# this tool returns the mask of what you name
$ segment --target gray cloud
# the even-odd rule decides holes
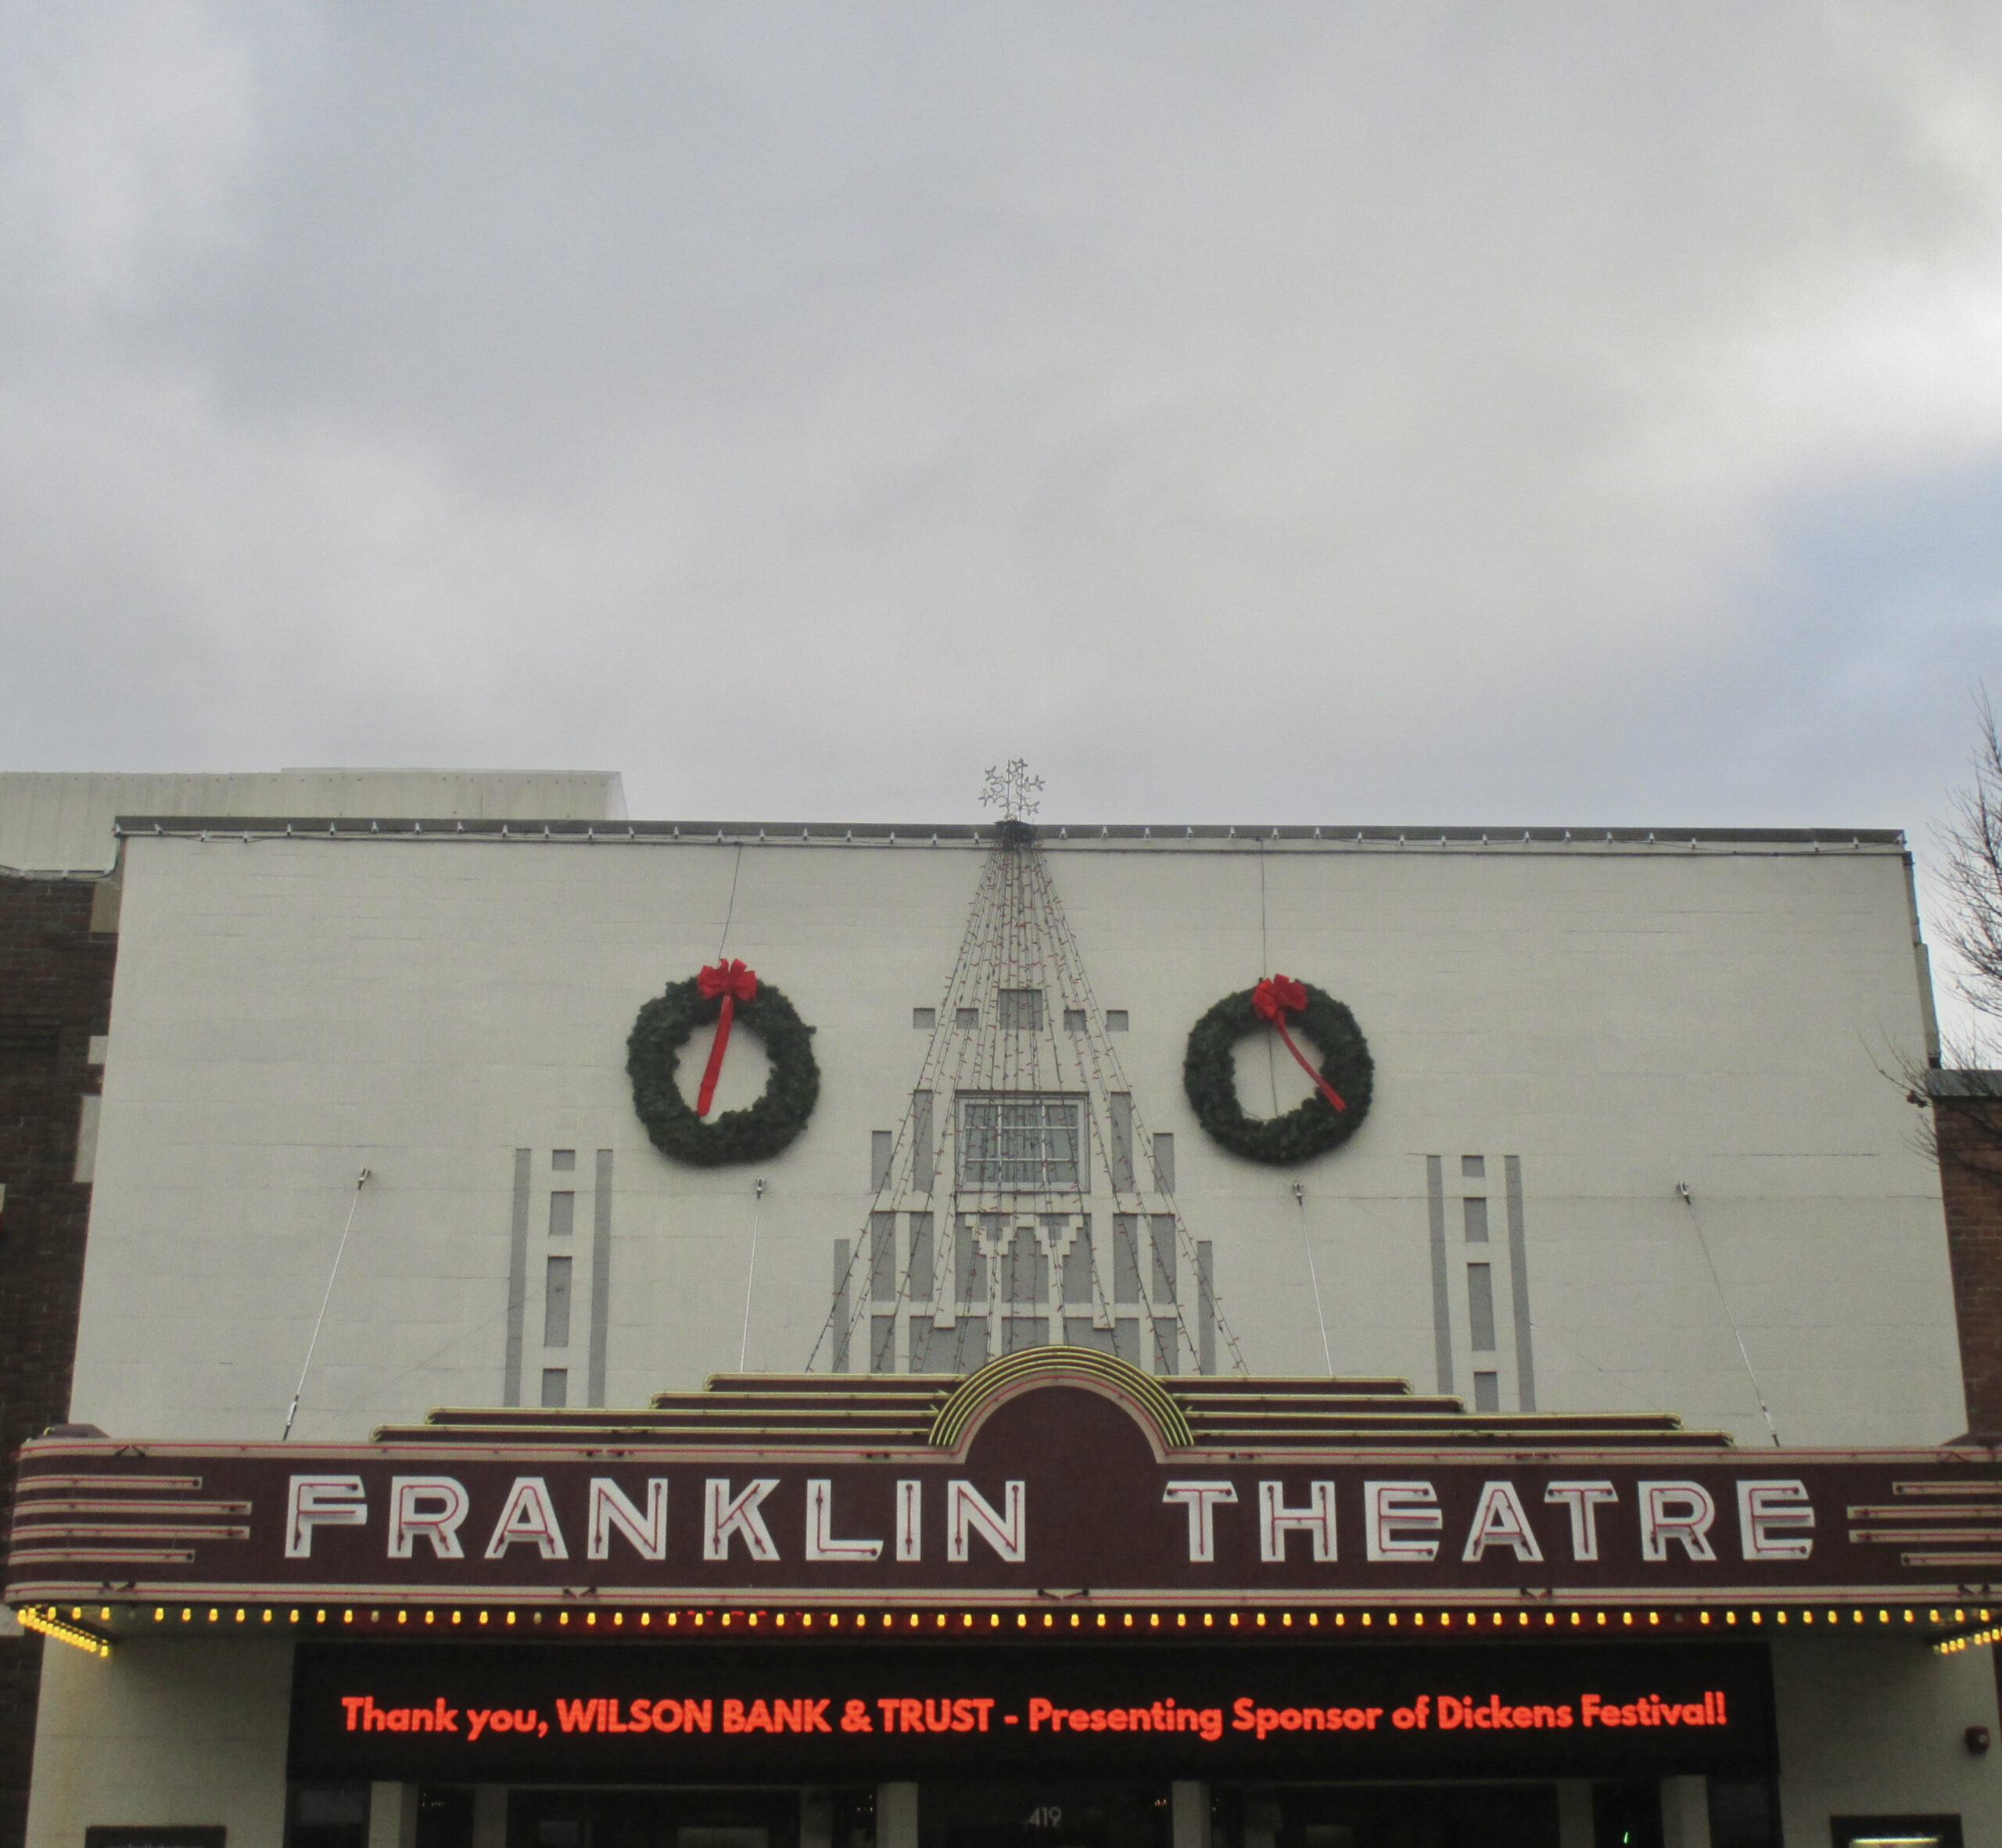
[[[0,11],[0,729],[15,766],[213,768],[304,762],[601,763],[623,768],[637,812],[964,816],[986,762],[1023,751],[1049,776],[1052,813],[1114,818],[1839,822],[1923,827],[1960,772],[1968,686],[1997,657],[1996,494],[2002,451],[2002,15],[1952,5],[1687,7],[213,6],[149,3]]]

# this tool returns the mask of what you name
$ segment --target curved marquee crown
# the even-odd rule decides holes
[[[1156,1377],[1114,1355],[1078,1346],[1049,1345],[1026,1349],[992,1360],[967,1378],[944,1401],[931,1427],[929,1441],[935,1448],[957,1449],[989,1411],[1018,1393],[1042,1385],[1068,1383],[1110,1389],[1110,1394],[1153,1426],[1161,1448],[1189,1448],[1195,1442],[1187,1415]]]

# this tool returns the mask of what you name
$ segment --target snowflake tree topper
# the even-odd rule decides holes
[[[1028,775],[1026,760],[1019,757],[999,767],[990,766],[985,773],[985,785],[980,798],[981,805],[1000,808],[1005,822],[1024,821],[1037,813],[1044,780]]]

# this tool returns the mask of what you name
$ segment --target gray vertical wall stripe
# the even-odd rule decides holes
[[[1519,1156],[1505,1157],[1505,1193],[1519,1402],[1521,1411],[1535,1412],[1536,1402],[1523,1198]]]
[[[594,1201],[590,1326],[587,1403],[590,1407],[603,1407],[606,1402],[608,1362],[614,1150],[601,1148],[596,1152]]]
[[[870,1241],[870,1294],[873,1303],[895,1303],[899,1298],[896,1261],[895,1214],[890,1211],[871,1212],[869,1216]]]
[[[834,1244],[833,1284],[834,1335],[832,1368],[835,1373],[846,1373],[849,1368],[850,1351],[849,1276],[851,1260],[851,1241],[840,1239]]]
[[[515,1157],[502,1402],[507,1408],[522,1405],[522,1367],[532,1150],[518,1147]]]
[[[1139,1215],[1117,1214],[1113,1216],[1114,1301],[1117,1305],[1137,1304],[1140,1300],[1140,1266],[1138,1243]]]
[[[1153,1296],[1157,1303],[1172,1304],[1177,1301],[1176,1240],[1177,1222],[1173,1215],[1150,1215]]]
[[[930,1194],[935,1183],[935,1155],[933,1119],[933,1093],[928,1090],[918,1090],[913,1093],[913,1189],[917,1193]]]
[[[1116,1190],[1130,1192],[1135,1190],[1132,1123],[1133,1120],[1132,1098],[1130,1093],[1114,1092],[1109,1094],[1110,1186]]]
[[[1065,1305],[1092,1307],[1097,1296],[1089,1218],[1064,1254],[1061,1268],[1061,1283]]]
[[[986,1215],[977,1220],[973,1215],[961,1215],[956,1217],[954,1243],[955,1297],[958,1303],[983,1302],[987,1296],[987,1261],[981,1242]],[[994,1216],[994,1224],[998,1226],[998,1216]]]
[[[1432,1275],[1437,1389],[1441,1394],[1451,1394],[1455,1389],[1448,1275],[1447,1262],[1442,1157],[1435,1154],[1426,1157]]]
[[[1470,1347],[1476,1355],[1496,1352],[1496,1334],[1491,1265],[1474,1262],[1466,1266]]]
[[[552,1257],[546,1259],[544,1348],[563,1348],[569,1346],[573,1260],[568,1257]]]
[[[1024,1225],[1016,1228],[1003,1255],[1003,1300],[1011,1304],[1046,1304],[1049,1290],[1048,1260],[1032,1228]]]
[[[1215,1341],[1216,1324],[1213,1242],[1200,1241],[1197,1247],[1198,1279],[1198,1371],[1205,1375],[1213,1375],[1216,1370]]]

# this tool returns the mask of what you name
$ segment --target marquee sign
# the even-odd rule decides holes
[[[1763,1646],[1706,1643],[1661,1646],[1297,1649],[780,1649],[754,1652],[694,1647],[671,1654],[601,1647],[302,1645],[295,1671],[290,1774],[296,1778],[650,1783],[775,1774],[838,1782],[881,1775],[1089,1774],[1139,1776],[1650,1775],[1769,1768],[1773,1757],[1772,1688]]]
[[[752,1599],[827,1606],[1046,1607],[1051,1594],[1128,1608],[1164,1601],[1337,1607],[1441,1600],[1485,1604],[1915,1599],[2002,1581],[2002,1467],[1984,1452],[1744,1452],[1724,1448],[1534,1450],[1472,1446],[1239,1451],[1167,1441],[1153,1406],[1105,1379],[1056,1374],[998,1396],[950,1427],[950,1443],[870,1448],[742,1441],[615,1443],[405,1441],[328,1448],[41,1440],[23,1448],[7,1568],[9,1602],[195,1599],[575,1605],[579,1599],[726,1607]]]

